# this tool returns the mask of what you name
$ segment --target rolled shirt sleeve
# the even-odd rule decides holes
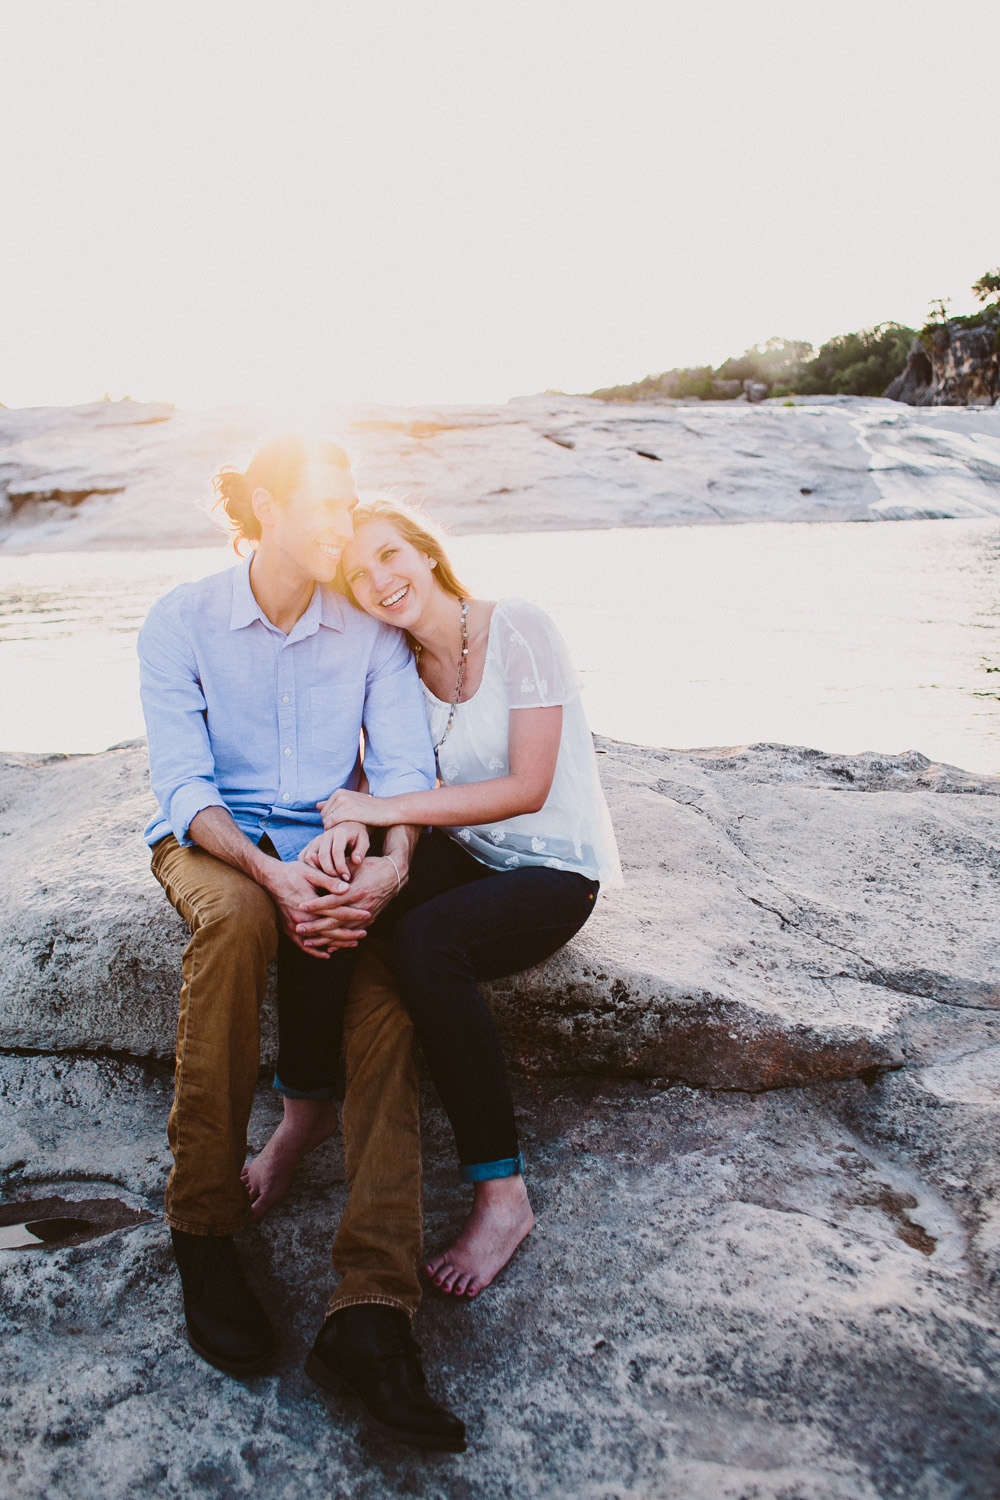
[[[365,752],[364,768],[372,795],[384,797],[434,788],[436,781],[436,765],[413,655],[401,632],[384,627],[376,645],[367,677],[364,714]]]
[[[151,784],[164,818],[180,844],[193,845],[188,829],[197,813],[211,806],[227,807],[215,780],[215,765],[206,722],[206,700],[198,676],[196,658],[181,617],[168,597],[152,607],[139,635],[140,693],[146,723]]]

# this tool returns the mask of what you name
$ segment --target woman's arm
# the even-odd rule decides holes
[[[356,820],[381,828],[403,823],[426,826],[456,826],[504,821],[512,817],[539,811],[548,797],[556,767],[562,728],[562,707],[512,709],[509,714],[508,743],[509,774],[486,781],[380,798],[343,790],[336,791],[322,806],[324,826],[328,828],[343,821]]]

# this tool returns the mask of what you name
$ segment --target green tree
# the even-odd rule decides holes
[[[836,337],[823,344],[815,358],[803,366],[794,388],[799,395],[836,394],[863,396],[880,396],[905,366],[914,333],[914,329],[889,321],[874,328]]]
[[[936,341],[940,341],[942,329],[956,331],[986,327],[995,329],[996,346],[1000,350],[1000,268],[985,273],[972,284],[971,292],[982,305],[980,310],[968,315],[948,315],[946,299],[938,299],[931,304],[930,316],[920,332],[921,341],[929,351]]]
[[[971,289],[979,302],[985,304],[989,302],[991,298],[1000,298],[1000,267],[999,269],[984,274],[973,284]]]
[[[756,345],[744,351],[741,356],[728,359],[717,370],[716,377],[721,380],[753,380],[770,386],[778,384],[794,388],[801,367],[813,354],[813,346],[805,341],[771,337],[762,345]]]

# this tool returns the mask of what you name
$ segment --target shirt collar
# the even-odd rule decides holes
[[[320,623],[329,628],[342,632],[345,624],[346,602],[342,596],[331,586],[320,585],[317,590],[320,597]]]
[[[267,623],[250,586],[249,576],[252,553],[233,569],[231,574],[233,594],[230,629],[234,630],[242,628],[259,619]]]
[[[289,635],[298,638],[314,633],[320,624],[340,632],[344,627],[344,602],[333,588],[318,584],[306,610]],[[241,629],[259,620],[269,629],[275,629],[259,606],[250,583],[251,554],[232,570],[233,597],[230,624],[231,631]]]

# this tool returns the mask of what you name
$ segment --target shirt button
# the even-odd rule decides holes
[[[282,702],[286,704],[291,700],[288,694],[282,695]]]
[[[288,802],[290,799],[290,794],[286,792],[283,796],[283,801]]]
[[[286,747],[283,753],[287,756],[289,756],[293,753],[290,747]]]

